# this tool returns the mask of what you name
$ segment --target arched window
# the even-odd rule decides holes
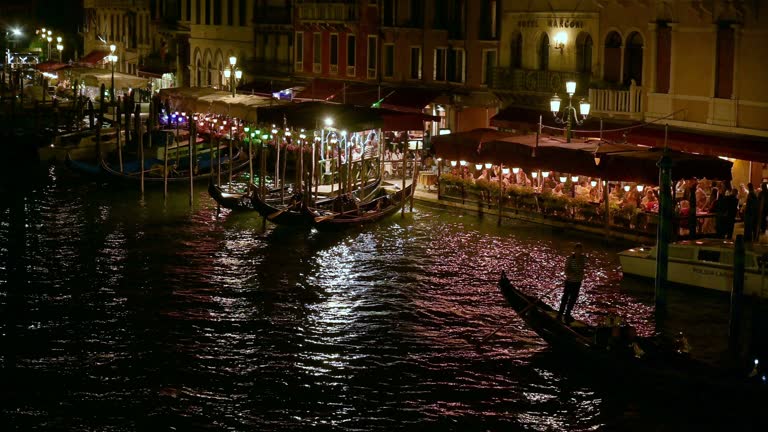
[[[605,57],[603,74],[603,78],[605,81],[617,83],[621,81],[621,53],[622,39],[618,32],[612,31],[606,36],[605,43]]]
[[[212,86],[212,72],[210,60],[209,60],[207,64],[207,85],[208,87]]]
[[[511,50],[510,55],[510,64],[511,68],[518,69],[522,67],[522,35],[520,32],[516,32],[512,37],[510,46]]]
[[[548,70],[549,58],[549,50],[550,46],[549,42],[549,38],[547,34],[543,33],[540,40],[538,50],[538,69],[543,71]]]
[[[624,57],[624,70],[623,83],[628,86],[633,79],[637,85],[641,85],[643,61],[643,43],[641,35],[637,32],[633,32],[628,37],[626,41]]]
[[[591,36],[587,33],[580,33],[577,38],[577,70],[582,73],[591,74],[592,68],[592,64],[593,42]]]
[[[197,87],[201,86],[202,82],[202,68],[200,59],[198,58],[196,62],[196,79],[195,83]]]

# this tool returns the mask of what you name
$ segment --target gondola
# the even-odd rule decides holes
[[[407,199],[411,194],[413,185],[408,185],[405,189],[388,194],[385,193],[371,200],[359,203],[350,209],[332,209],[327,210],[319,209],[311,209],[305,208],[304,210],[312,221],[312,225],[319,230],[336,230],[376,222],[396,213],[405,203]]]
[[[253,193],[251,201],[255,209],[265,218],[271,222],[280,225],[298,226],[307,225],[312,225],[314,221],[313,210],[311,210],[305,205],[301,195],[297,194],[284,197],[288,204],[277,204],[274,199],[269,198],[265,199]],[[327,197],[317,200],[313,205],[313,209],[330,209],[335,206],[343,208],[350,199],[349,195],[337,195],[339,196]],[[382,179],[378,178],[362,187],[352,195],[363,201],[368,200],[378,191]]]
[[[107,161],[101,160],[101,168],[109,180],[132,182],[140,181],[139,161],[134,161],[123,164],[123,173],[116,169]],[[162,160],[156,159],[146,159],[144,163],[144,181],[150,184],[156,183],[161,184],[165,181],[163,174],[164,165]],[[231,173],[238,173],[248,168],[248,157],[241,151],[237,151],[230,162],[229,156],[222,155],[221,162],[222,175],[229,170],[228,163],[233,163]],[[168,182],[173,183],[189,181],[189,162],[187,158],[181,158],[177,168],[174,163],[168,165],[169,172]],[[197,169],[198,173],[193,175],[193,180],[208,179],[217,174],[212,168],[210,158],[202,157],[198,160]]]
[[[610,379],[627,380],[634,384],[647,384],[653,387],[676,385],[682,385],[709,390],[732,391],[760,398],[768,398],[768,386],[765,382],[765,372],[760,373],[756,365],[750,370],[720,368],[694,359],[673,343],[657,337],[649,338],[635,337],[630,326],[593,326],[577,320],[567,322],[557,319],[557,311],[536,297],[525,294],[515,287],[503,272],[498,285],[507,302],[520,316],[526,324],[571,363],[591,369]]]
[[[225,192],[221,186],[214,184],[212,177],[208,187],[208,193],[217,203],[221,207],[236,211],[255,211],[253,203],[254,196],[258,195],[258,186],[249,183],[247,192]],[[290,188],[286,186],[281,188],[270,189],[268,192],[269,196],[276,197],[279,200],[280,193],[284,193],[285,195],[290,197]],[[276,198],[267,199],[268,202],[274,202]]]

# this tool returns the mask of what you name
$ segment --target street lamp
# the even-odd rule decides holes
[[[51,36],[47,36],[46,38],[48,43],[47,60],[50,60],[50,54],[52,38]]]
[[[62,38],[61,36],[57,36],[56,39],[57,43],[56,47],[59,54],[59,63],[61,63],[62,59],[62,51],[63,49]]]
[[[114,84],[114,76],[115,64],[118,60],[118,56],[114,54],[116,49],[116,45],[112,44],[110,47],[110,53],[107,57],[109,62],[111,63],[111,86],[110,91],[111,99],[114,103],[115,98],[114,91],[115,91]]]
[[[224,77],[228,79],[228,83],[231,87],[232,97],[236,97],[236,89],[237,81],[242,78],[242,71],[238,69],[234,69],[237,63],[237,57],[233,56],[229,57],[230,68],[224,70]]]
[[[550,104],[551,110],[557,123],[566,125],[566,139],[569,144],[571,141],[571,134],[572,122],[576,123],[576,125],[581,125],[588,116],[590,109],[590,105],[588,101],[582,98],[579,103],[580,113],[583,117],[580,121],[575,108],[572,104],[572,96],[574,95],[576,88],[576,81],[568,81],[566,84],[566,90],[569,96],[568,105],[563,113],[559,115],[561,99],[556,95],[551,99]]]

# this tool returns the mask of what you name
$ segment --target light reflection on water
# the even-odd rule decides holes
[[[647,335],[654,332],[652,291],[648,283],[622,280],[615,252],[626,246],[510,221],[497,228],[495,220],[418,207],[403,219],[398,215],[378,225],[342,233],[323,233],[266,226],[254,215],[223,212],[220,216],[200,184],[191,210],[184,188],[173,188],[165,206],[161,192],[149,191],[142,202],[136,190],[115,191],[78,180],[59,167],[53,169],[22,204],[2,211],[3,277],[14,269],[1,293],[4,320],[2,414],[23,430],[47,426],[77,430],[121,430],[137,428],[300,430],[314,425],[341,430],[386,430],[422,426],[453,430],[526,428],[531,430],[596,429],[609,425],[638,430],[658,424],[661,407],[640,405],[631,395],[618,397],[589,379],[562,368],[558,357],[506,307],[494,285],[502,268],[517,284],[557,305],[564,258],[576,240],[584,243],[589,256],[588,274],[575,315],[595,323],[607,312],[618,312]],[[727,298],[670,292],[671,318],[663,330],[689,329],[693,347],[722,339]],[[510,324],[479,348],[474,344],[502,323]],[[13,240],[23,214],[25,244]],[[701,357],[717,357],[719,346],[701,348]],[[22,253],[27,267],[14,267],[11,253]]]

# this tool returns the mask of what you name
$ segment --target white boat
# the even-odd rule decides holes
[[[700,239],[675,242],[669,244],[668,280],[674,283],[731,293],[733,284],[733,267],[734,245],[733,241],[717,239]],[[757,244],[746,244],[745,249],[745,265],[744,294],[768,297],[768,279],[765,273],[768,260],[768,246]],[[636,247],[618,253],[624,274],[651,278],[655,278],[656,266],[656,247]]]

